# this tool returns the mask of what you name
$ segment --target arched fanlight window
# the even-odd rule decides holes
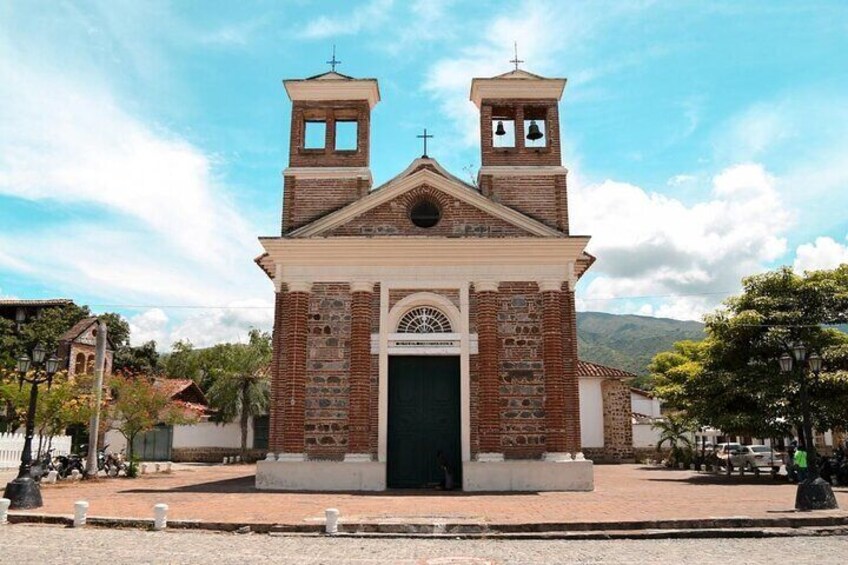
[[[400,320],[398,324],[398,333],[451,333],[452,330],[450,321],[446,315],[437,309],[429,306],[422,306],[414,308],[405,314]]]

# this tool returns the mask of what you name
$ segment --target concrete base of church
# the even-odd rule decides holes
[[[257,462],[256,481],[256,488],[260,490],[325,491],[381,491],[386,489],[386,464],[373,461],[298,461],[262,460]]]
[[[509,491],[529,492],[544,491],[590,491],[594,490],[593,463],[588,460],[509,460],[505,461],[472,461],[463,463],[463,490],[471,492],[476,491],[504,492]]]

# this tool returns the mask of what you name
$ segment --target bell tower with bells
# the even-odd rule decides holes
[[[480,111],[481,152],[481,167],[478,177],[478,184],[483,195],[526,214],[568,235],[568,223],[566,181],[567,170],[562,166],[558,107],[566,82],[565,78],[545,78],[519,68],[520,61],[516,52],[513,71],[490,78],[475,78],[472,82],[470,98]]]

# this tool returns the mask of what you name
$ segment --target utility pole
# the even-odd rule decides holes
[[[100,420],[100,413],[102,398],[102,391],[106,357],[107,335],[107,324],[103,321],[98,319],[96,334],[95,369],[95,377],[93,387],[94,400],[95,404],[94,411],[90,421],[87,464],[86,469],[86,477],[96,477],[98,472],[98,439]]]

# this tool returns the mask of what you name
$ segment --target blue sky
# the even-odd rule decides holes
[[[336,43],[341,73],[379,79],[382,100],[373,113],[372,166],[376,184],[389,179],[420,154],[419,129],[434,133],[429,153],[460,177],[476,174],[479,158],[475,108],[468,100],[471,78],[509,71],[514,39],[528,71],[569,78],[561,114],[573,231],[594,236],[590,249],[600,259],[579,287],[579,308],[693,319],[717,305],[747,275],[785,264],[801,269],[834,267],[848,257],[848,3],[777,1],[724,2],[578,1],[501,2],[368,0],[361,2],[2,2],[0,17],[0,297],[65,297],[124,314],[132,321],[135,342],[154,338],[165,348],[181,337],[202,345],[246,336],[249,326],[270,327],[273,288],[251,259],[261,251],[255,237],[278,233],[282,170],[286,164],[290,107],[280,80],[320,74]]]

